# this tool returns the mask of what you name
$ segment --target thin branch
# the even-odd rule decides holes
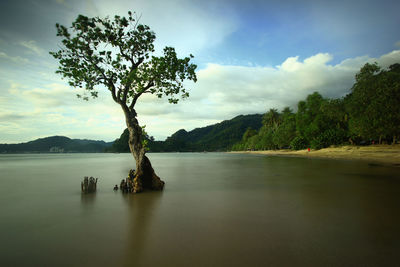
[[[132,64],[131,71],[129,72],[132,72],[139,67],[139,65],[143,63],[144,61],[144,57],[140,57],[137,62]]]
[[[122,90],[120,87],[117,92],[117,98],[121,103],[121,96]],[[126,101],[125,102],[126,104]]]
[[[118,97],[117,99],[116,94],[116,90],[115,86],[113,82],[114,73],[112,74],[110,78],[107,78],[106,74],[105,74],[103,69],[102,69],[98,66],[99,65],[94,63],[92,57],[87,57],[83,52],[82,54],[84,59],[88,61],[94,66],[101,75],[103,80],[107,83],[108,83],[108,87],[112,90],[110,90],[112,95],[113,100],[117,103],[120,103],[120,98]]]
[[[113,80],[114,73],[113,73],[110,78],[109,83],[109,85],[111,88],[110,87],[111,91],[110,89],[112,96],[113,100],[117,103],[121,103],[120,102],[116,95],[116,89],[114,83],[112,82]]]
[[[136,102],[140,96],[144,93],[150,92],[147,90],[154,86],[154,82],[152,81],[145,87],[144,87],[142,91],[136,94],[133,98],[132,102],[129,107],[129,110],[133,110],[134,106],[135,106]]]
[[[128,75],[128,78],[133,73],[144,60],[144,58],[142,57],[138,59],[138,62],[134,63],[133,59],[132,58],[132,63],[133,61],[130,71]],[[128,93],[133,81],[131,80],[125,85],[123,93],[123,101],[126,102]]]
[[[133,59],[134,58],[129,57],[128,55],[124,53],[121,45],[119,44],[118,46],[121,54],[125,59],[131,62],[132,66],[136,64],[135,63]]]
[[[134,26],[133,28],[135,31],[137,27],[142,16],[142,15],[141,13],[139,17],[138,18],[136,11],[135,14],[136,20],[134,21],[136,21]]]

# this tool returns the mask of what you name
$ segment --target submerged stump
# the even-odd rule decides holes
[[[163,190],[165,184],[155,173],[151,165],[149,165],[150,169],[145,172],[141,171],[136,171],[132,169],[129,172],[129,174],[126,180],[131,182],[132,184],[132,192],[135,193],[139,193],[146,190]]]
[[[92,193],[96,192],[97,186],[97,184],[98,178],[95,178],[91,176],[90,178],[87,176],[85,176],[83,182],[81,182],[81,187],[82,193]]]
[[[135,170],[130,170],[128,177],[125,178],[127,179],[123,179],[120,184],[120,188],[123,194],[124,193],[131,193],[133,192],[134,184],[133,179]]]

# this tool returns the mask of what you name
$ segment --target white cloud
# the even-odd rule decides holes
[[[74,98],[75,94],[81,92],[80,90],[74,89],[64,85],[55,83],[46,85],[42,88],[35,88],[31,89],[27,86],[12,82],[8,91],[12,95],[20,98],[23,100],[33,103],[35,108],[45,108],[50,109],[67,105],[72,104],[71,101]]]
[[[386,68],[395,63],[400,63],[400,50],[395,50],[391,52],[382,56],[378,59],[370,59],[369,62],[374,62],[374,61],[378,62],[379,65],[385,68]]]
[[[4,59],[12,61],[13,63],[20,64],[24,64],[29,63],[29,60],[25,58],[18,56],[10,56],[5,53],[0,51],[0,58],[4,58]]]
[[[40,56],[44,54],[44,50],[37,45],[35,41],[31,40],[27,41],[21,41],[19,44],[27,49],[31,52],[35,53],[35,54]]]
[[[29,86],[10,81],[9,86],[8,93],[0,98],[1,102],[5,104],[0,107],[0,130],[2,133],[0,143],[14,141],[27,141],[32,139],[26,135],[35,136],[65,135],[76,138],[89,138],[102,139],[109,141],[118,137],[124,128],[124,120],[122,112],[118,106],[112,102],[111,97],[104,91],[99,93],[99,98],[88,102],[77,99],[76,93],[80,93],[80,89],[74,89],[62,84],[56,83],[47,84],[41,87],[30,88]],[[21,127],[29,130],[18,133],[19,139],[13,136]]]

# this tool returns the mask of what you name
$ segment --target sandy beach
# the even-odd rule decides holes
[[[347,146],[324,148],[325,149],[307,151],[307,149],[295,151],[291,150],[278,150],[256,151],[249,151],[231,152],[234,153],[247,153],[268,155],[275,156],[289,156],[304,157],[325,158],[340,159],[359,160],[363,160],[368,161],[372,163],[379,163],[385,165],[390,165],[400,167],[400,145],[398,144],[396,145],[382,145],[360,146]]]

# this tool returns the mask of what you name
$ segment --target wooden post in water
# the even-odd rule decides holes
[[[98,178],[90,177],[85,176],[83,182],[81,182],[81,187],[82,193],[92,193],[96,192],[97,186],[97,184]]]

